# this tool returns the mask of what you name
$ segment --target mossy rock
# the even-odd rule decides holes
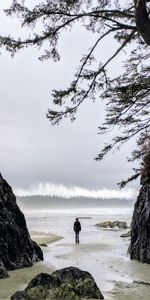
[[[119,220],[115,221],[107,221],[96,224],[97,227],[104,228],[112,228],[110,229],[114,228],[123,229],[127,229],[128,227],[127,223],[123,221],[118,221]]]
[[[69,267],[67,268],[61,269],[54,272],[51,275],[46,273],[41,273],[34,277],[28,285],[24,291],[19,291],[15,293],[15,294],[11,296],[11,300],[44,300],[44,299],[48,300],[52,299],[67,300],[79,300],[83,298],[88,299],[104,299],[104,298],[90,273],[86,272],[74,267]]]
[[[129,230],[129,231],[121,235],[120,237],[124,238],[131,237],[131,230]]]

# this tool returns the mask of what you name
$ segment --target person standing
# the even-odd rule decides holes
[[[75,238],[75,242],[76,244],[79,243],[79,233],[81,230],[81,225],[77,217],[74,223]]]

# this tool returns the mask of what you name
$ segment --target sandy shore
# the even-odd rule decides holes
[[[59,240],[63,238],[60,236],[55,235],[50,233],[46,233],[48,234],[41,232],[37,233],[35,232],[31,232],[31,236],[32,240],[34,240],[37,244],[41,245],[43,244],[48,245],[48,244]]]
[[[99,220],[99,216],[91,219],[85,219],[82,223],[83,229],[80,234],[80,244],[74,244],[74,233],[72,230],[72,219],[69,215],[67,220],[66,214],[57,219],[57,225],[55,221],[56,216],[51,218],[31,219],[32,224],[29,221],[31,238],[39,244],[46,244],[47,247],[43,246],[42,249],[44,253],[44,261],[34,264],[34,266],[30,268],[26,268],[9,272],[10,277],[6,279],[0,280],[0,300],[9,300],[11,295],[18,290],[24,289],[32,278],[41,272],[52,273],[54,270],[70,266],[74,266],[91,273],[106,300],[150,300],[150,265],[140,263],[136,261],[131,261],[127,253],[129,242],[128,238],[123,239],[119,236],[125,231],[111,231],[98,229],[94,226]],[[52,232],[57,233],[55,234],[47,233],[47,228],[52,228]],[[62,234],[63,238],[60,236]]]
[[[141,263],[137,261],[130,261],[132,260],[125,261],[120,263],[119,259],[115,264],[116,268],[120,269],[120,275],[121,275],[119,279],[113,281],[114,285],[113,289],[110,291],[111,299],[120,300],[149,300],[150,298],[150,265]]]
[[[119,281],[115,283],[115,286],[111,293],[109,293],[113,296],[109,299],[116,300],[149,300],[150,298],[150,285],[138,283],[130,282],[132,283],[119,282]]]
[[[0,300],[9,300],[11,295],[18,290],[24,289],[32,278],[41,272],[50,273],[57,269],[69,266],[75,266],[88,271],[91,273],[103,294],[106,300],[150,300],[150,287],[149,283],[150,273],[150,266],[146,264],[142,264],[138,262],[130,260],[126,253],[129,241],[127,240],[118,240],[118,247],[117,244],[117,240],[115,239],[116,244],[111,236],[103,238],[102,237],[103,232],[101,232],[101,239],[94,242],[85,241],[77,245],[53,234],[37,233],[32,232],[32,238],[38,242],[48,244],[48,247],[43,247],[44,255],[44,261],[35,264],[31,267],[8,272],[10,277],[6,279],[0,280]],[[120,252],[119,246],[122,242],[125,246],[122,252]]]
[[[81,268],[82,270],[89,271],[94,278],[104,296],[105,300],[150,300],[150,266],[136,261],[131,261],[127,253],[129,243],[129,239],[123,239],[119,237],[120,233],[110,232],[108,236],[103,237],[104,231],[101,231],[101,239],[94,242],[85,241],[77,245],[69,242],[64,239],[50,245],[51,252],[45,253],[45,261],[53,261],[56,269],[57,269],[69,266],[73,266]],[[116,234],[118,235],[118,239],[116,238]]]
[[[10,300],[10,296],[16,292],[16,291],[24,289],[31,279],[38,274],[42,272],[47,273],[52,273],[55,269],[53,265],[52,266],[50,261],[48,264],[44,261],[36,263],[35,263],[32,267],[20,269],[19,270],[9,271],[9,277],[5,279],[1,279],[0,282],[0,300]],[[41,232],[41,233],[36,234],[36,233],[31,234],[32,239],[36,241],[39,244],[49,244],[59,240],[63,238],[49,233],[47,234]],[[44,253],[48,252],[47,247],[41,247]]]
[[[28,268],[21,269],[9,272],[10,277],[3,279],[0,280],[0,300],[10,300],[10,296],[16,292],[16,291],[24,289],[31,279],[33,279],[33,277],[42,272],[50,273],[54,271],[54,270],[53,266],[47,266],[41,262],[34,264],[32,267]]]

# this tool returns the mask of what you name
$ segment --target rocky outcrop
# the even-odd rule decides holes
[[[9,275],[6,269],[5,269],[1,267],[0,268],[0,279],[4,279],[8,277],[9,277]]]
[[[122,234],[120,237],[125,238],[131,237],[131,230],[130,230],[127,232]]]
[[[126,222],[120,221],[104,221],[106,222],[102,222],[95,225],[98,227],[103,228],[112,228],[123,229],[127,229],[128,227]]]
[[[139,195],[135,204],[134,209],[132,220],[131,229],[131,241],[129,249],[130,254],[130,258],[133,259],[146,263],[150,264],[150,184],[145,184],[141,187]]]
[[[104,299],[104,298],[90,273],[86,272],[74,267],[70,267],[62,269],[56,271],[51,274],[41,273],[31,280],[27,287],[24,291],[19,291],[15,293],[15,294],[11,296],[11,300],[40,300],[46,299],[48,300],[53,299],[78,300],[83,298],[88,299]]]
[[[35,242],[31,240],[26,224],[25,218],[23,214],[16,203],[16,198],[13,193],[12,189],[0,174],[0,265],[8,270],[11,270],[31,266],[35,262],[43,259],[43,254],[40,248]]]

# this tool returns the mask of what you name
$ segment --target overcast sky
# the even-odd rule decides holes
[[[51,102],[51,93],[52,89],[67,87],[83,53],[85,53],[94,39],[86,32],[85,32],[78,27],[70,33],[63,36],[60,45],[61,60],[58,64],[51,61],[42,62],[38,61],[39,52],[35,49],[24,50],[12,59],[8,53],[4,52],[0,56],[0,74],[1,78],[0,99],[1,103],[0,116],[0,147],[1,151],[0,160],[1,172],[17,194],[35,193],[72,195],[93,193],[97,192],[100,197],[102,189],[104,196],[113,194],[120,195],[116,183],[122,179],[128,177],[132,172],[132,164],[127,164],[126,157],[133,146],[131,143],[122,148],[120,152],[116,152],[108,156],[104,161],[99,163],[94,161],[94,158],[102,148],[105,142],[110,141],[107,137],[97,135],[97,129],[104,117],[103,105],[99,99],[94,103],[86,102],[77,115],[77,120],[71,124],[69,119],[65,121],[58,126],[52,126],[47,120],[45,115]],[[1,18],[0,34],[7,33],[14,35],[18,32],[17,22],[13,19],[6,18],[2,13],[2,9],[9,6],[10,1],[0,0]],[[103,61],[109,54],[111,41],[109,40],[99,52]],[[114,61],[111,66],[111,70],[113,73],[120,69],[119,62]],[[123,196],[131,194],[131,190],[121,192]]]

